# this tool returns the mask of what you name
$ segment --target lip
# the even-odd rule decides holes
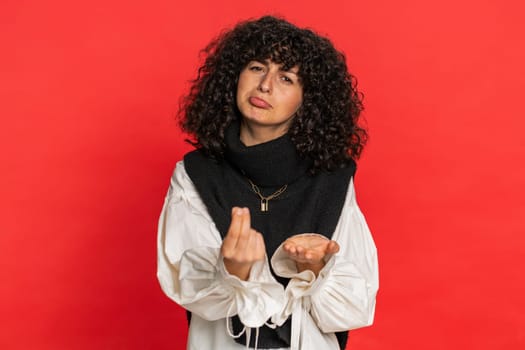
[[[271,104],[270,104],[265,100],[261,98],[253,96],[252,96],[248,98],[250,104],[256,107],[264,109],[268,109],[272,108]]]

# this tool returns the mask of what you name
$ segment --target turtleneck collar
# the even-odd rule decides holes
[[[307,172],[312,163],[310,160],[299,157],[295,147],[288,134],[282,136],[273,140],[252,146],[245,146],[240,139],[240,123],[234,120],[225,131],[225,141],[226,145],[225,158],[230,163],[249,179],[257,185],[265,187],[278,187],[291,183]]]

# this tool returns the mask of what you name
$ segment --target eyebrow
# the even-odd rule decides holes
[[[298,73],[299,67],[298,69],[297,65],[292,67],[288,70],[286,70],[282,69],[283,64],[281,64],[273,63],[280,66],[279,69],[282,72],[293,74],[297,76],[299,76]],[[262,61],[254,59],[252,61],[261,63],[268,67],[272,61],[269,59]],[[292,70],[293,69],[295,70]],[[298,71],[295,71],[296,70]]]
[[[298,71],[294,71],[290,70],[296,67],[293,67],[289,70],[281,70],[284,72],[296,75],[297,77],[298,75]]]

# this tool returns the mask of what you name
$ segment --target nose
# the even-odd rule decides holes
[[[261,92],[270,93],[272,90],[272,75],[269,73],[265,73],[261,78],[258,88]]]

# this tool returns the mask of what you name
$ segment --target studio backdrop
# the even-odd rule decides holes
[[[199,52],[216,34],[242,20],[272,13],[328,36],[343,53],[363,95],[370,140],[359,163],[355,180],[358,202],[368,221],[379,252],[380,285],[374,326],[350,332],[348,350],[525,349],[525,278],[524,270],[525,232],[525,117],[525,36],[522,1],[419,0],[319,1],[241,1],[95,0],[87,2],[56,0],[3,1],[0,5],[0,337],[0,349],[185,349],[187,327],[184,310],[163,295],[156,279],[156,226],[173,167],[190,148],[175,121],[178,103],[202,61]]]

